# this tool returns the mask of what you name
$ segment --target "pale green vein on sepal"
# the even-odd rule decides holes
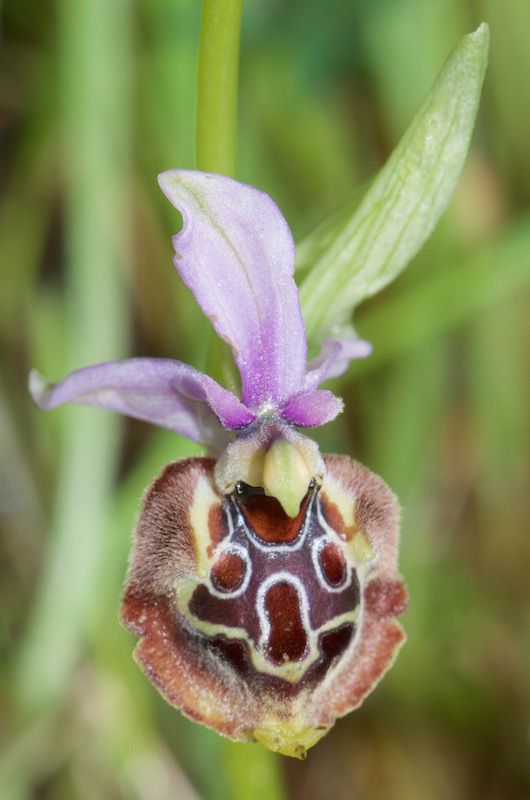
[[[361,203],[354,210],[348,202],[300,243],[297,254],[297,267],[302,270],[312,265],[300,287],[302,307],[309,339],[321,340],[338,324],[343,324],[362,301],[378,292],[398,275],[426,241],[451,198],[467,154],[477,112],[488,55],[489,27],[484,23],[474,32],[464,37],[450,55],[426,99],[390,158],[375,178]]]

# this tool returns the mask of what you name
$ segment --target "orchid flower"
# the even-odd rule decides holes
[[[358,209],[343,208],[320,226],[300,246],[297,260],[306,268],[302,291],[307,322],[322,342],[321,353],[307,364],[306,332],[293,276],[295,248],[287,223],[270,196],[221,175],[173,170],[160,175],[160,187],[184,219],[182,230],[174,237],[175,267],[219,335],[230,346],[241,377],[241,399],[193,367],[166,359],[142,358],[97,365],[73,372],[56,386],[31,373],[29,390],[43,410],[69,402],[105,407],[170,429],[204,445],[212,457],[191,457],[169,464],[146,491],[137,524],[121,615],[122,623],[140,638],[134,656],[159,692],[185,715],[237,741],[257,741],[283,754],[302,757],[340,717],[358,706],[392,664],[405,635],[396,618],[407,606],[407,594],[397,568],[399,531],[397,499],[381,479],[346,455],[321,455],[317,445],[302,431],[329,422],[342,410],[342,401],[319,385],[345,371],[351,359],[367,356],[371,349],[346,324],[354,307],[394,279],[425,241],[450,199],[469,146],[487,60],[489,28],[484,24],[457,45],[393,155],[374,180]],[[350,331],[341,337],[323,338],[329,329]]]
[[[319,384],[344,370],[351,359],[368,355],[371,347],[360,339],[326,339],[321,354],[308,365],[305,329],[293,275],[295,249],[290,229],[274,201],[261,191],[219,175],[187,171],[167,171],[158,178],[163,191],[183,217],[183,228],[173,237],[175,267],[219,335],[230,346],[241,377],[241,399],[195,368],[169,359],[140,358],[101,364],[74,371],[58,384],[49,384],[33,371],[29,387],[39,408],[50,409],[68,402],[104,407],[172,430],[206,446],[213,457],[192,457],[168,465],[147,491],[139,517],[121,617],[124,625],[141,637],[135,655],[145,673],[167,700],[192,718],[236,740],[257,741],[286,754],[300,756],[330,728],[336,718],[358,705],[390,665],[405,635],[394,617],[406,607],[406,593],[397,571],[398,517],[396,500],[383,481],[347,456],[321,456],[317,444],[297,429],[317,427],[337,417],[343,402]]]

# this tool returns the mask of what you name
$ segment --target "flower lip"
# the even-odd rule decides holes
[[[136,661],[163,696],[187,716],[237,741],[258,741],[276,751],[299,757],[329,730],[337,718],[357,707],[390,667],[405,636],[395,617],[406,609],[407,594],[397,568],[398,510],[395,498],[380,478],[345,456],[325,456],[326,476],[289,529],[277,525],[276,510],[265,511],[268,498],[239,499],[220,495],[215,486],[213,461],[195,457],[168,465],[145,494],[137,525],[121,617],[122,623],[139,637]],[[347,578],[340,585],[319,554],[331,542],[341,564],[346,564]]]

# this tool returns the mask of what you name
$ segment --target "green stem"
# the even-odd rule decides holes
[[[287,796],[282,774],[281,765],[282,757],[259,745],[241,744],[223,740],[222,745],[222,750],[224,757],[226,774],[229,782],[230,800],[245,800],[250,797],[254,800],[286,800]]]
[[[233,177],[235,173],[237,125],[237,99],[240,32],[243,0],[204,0],[201,25],[197,107],[196,150],[197,169],[215,172]]]

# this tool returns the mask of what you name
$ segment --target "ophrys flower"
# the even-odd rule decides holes
[[[357,339],[327,339],[318,358],[307,364],[305,332],[294,275],[294,244],[288,225],[269,195],[220,175],[172,170],[159,176],[162,190],[183,215],[183,228],[174,238],[176,268],[218,333],[230,346],[241,377],[241,399],[193,367],[166,359],[140,358],[79,369],[54,386],[32,373],[30,387],[36,403],[45,410],[69,401],[104,407],[166,427],[205,445],[214,458],[190,458],[168,465],[147,491],[137,526],[122,614],[123,623],[141,637],[135,655],[147,675],[165,697],[187,715],[237,740],[257,740],[280,752],[300,756],[330,728],[336,718],[358,705],[391,664],[404,635],[394,618],[406,606],[406,594],[397,570],[398,516],[396,500],[384,482],[347,456],[321,456],[316,444],[297,429],[315,427],[332,420],[342,409],[342,401],[318,385],[343,371],[351,359],[369,354],[369,345]]]

